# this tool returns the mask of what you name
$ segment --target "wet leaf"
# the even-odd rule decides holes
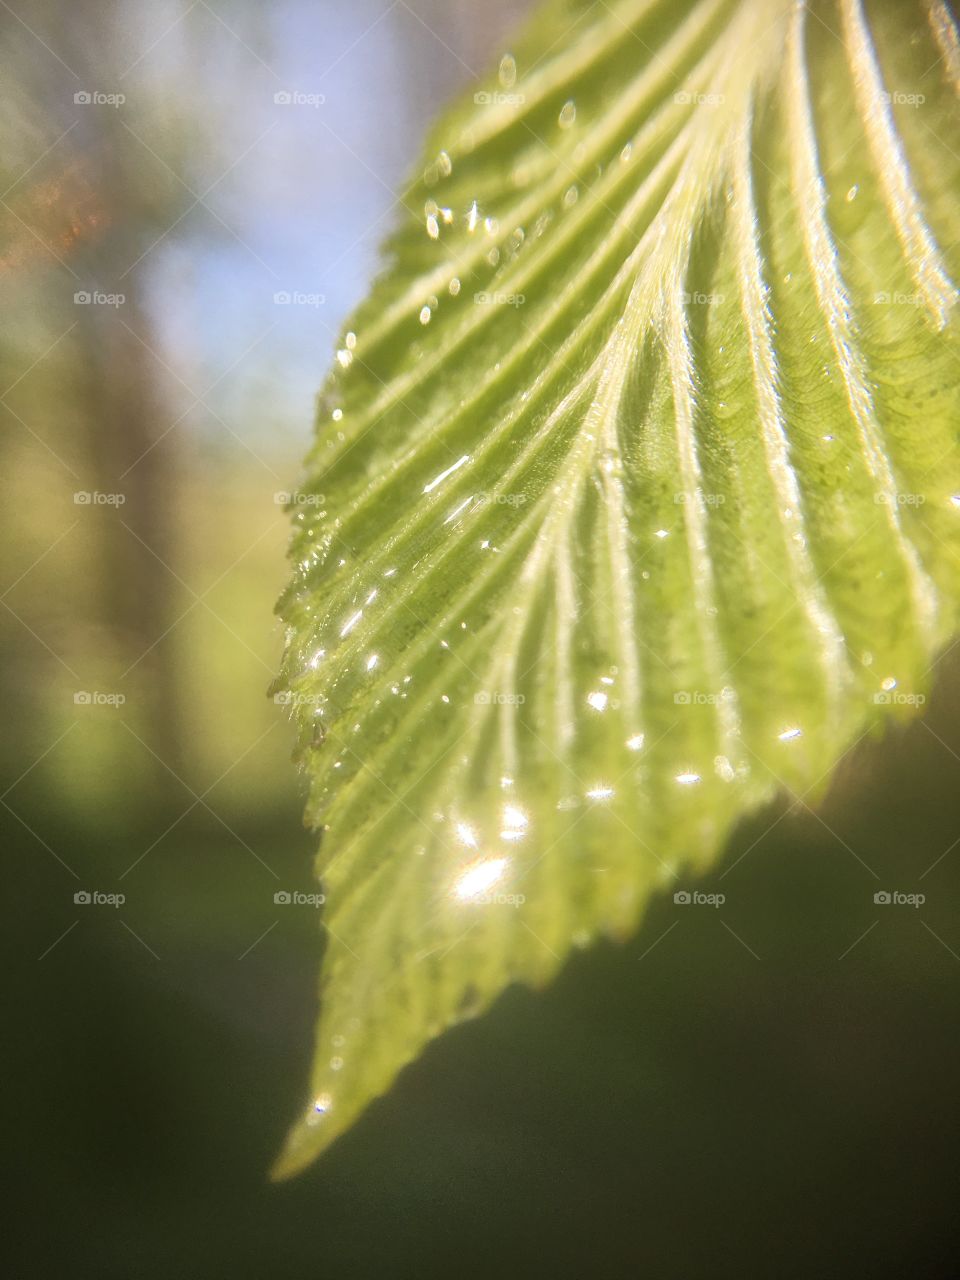
[[[622,0],[609,6],[557,0],[542,11],[487,86],[439,123],[389,249],[389,266],[345,332],[324,395],[304,486],[294,502],[293,581],[280,606],[289,634],[281,681],[296,715],[327,908],[316,1059],[309,1091],[276,1173],[297,1171],[342,1132],[434,1035],[489,1004],[510,982],[546,983],[575,946],[633,932],[651,895],[690,890],[738,818],[784,789],[813,800],[839,756],[870,726],[922,703],[934,654],[955,628],[960,539],[956,290],[960,236],[956,29],[943,3]]]

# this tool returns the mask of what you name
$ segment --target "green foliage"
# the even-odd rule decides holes
[[[432,1036],[485,1006],[510,982],[546,983],[574,946],[633,931],[651,894],[683,890],[719,853],[733,823],[782,789],[815,797],[840,754],[887,713],[908,713],[923,701],[931,657],[955,628],[960,543],[956,275],[960,268],[955,29],[943,4],[792,3],[788,0],[623,0],[611,6],[556,0],[544,9],[486,90],[450,113],[435,131],[382,278],[351,322],[321,402],[317,438],[294,509],[293,581],[280,606],[289,634],[282,679],[298,724],[327,904],[320,1023],[309,1100],[278,1165],[279,1176],[298,1170],[346,1129]]]

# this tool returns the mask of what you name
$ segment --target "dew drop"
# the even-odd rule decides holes
[[[512,88],[516,82],[517,70],[515,58],[511,54],[507,53],[502,58],[499,65],[498,77],[500,85],[506,89]]]
[[[561,129],[569,129],[575,123],[576,117],[576,106],[572,99],[566,102],[559,113],[558,124]]]
[[[448,288],[450,295],[455,297],[460,293],[461,285],[459,278],[455,276],[449,282]]]
[[[419,317],[421,325],[427,325],[430,321],[432,313],[429,306],[424,306],[421,310]]]

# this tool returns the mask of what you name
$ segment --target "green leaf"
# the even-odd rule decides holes
[[[351,322],[321,401],[317,435],[294,511],[293,580],[280,605],[289,635],[281,680],[296,715],[327,904],[320,1019],[310,1091],[275,1172],[296,1172],[341,1134],[434,1035],[487,1006],[510,982],[546,983],[575,946],[634,931],[650,895],[691,889],[738,819],[784,789],[811,800],[841,753],[887,713],[907,713],[922,702],[936,650],[954,632],[960,562],[959,355],[955,300],[960,238],[956,28],[944,3],[623,0],[608,5],[556,0],[545,7],[485,90],[450,113],[435,130],[383,276]]]

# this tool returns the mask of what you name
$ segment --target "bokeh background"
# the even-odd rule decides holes
[[[952,1274],[960,1078],[960,649],[936,664],[927,719],[852,750],[826,797],[793,798],[744,824],[705,890],[725,893],[724,913],[655,902],[636,939],[579,956],[549,993],[509,992],[489,1017],[449,1034],[308,1174],[276,1186],[265,1175],[307,1081],[322,934],[316,910],[274,904],[277,890],[315,891],[286,714],[266,694],[282,645],[271,607],[285,580],[283,494],[296,486],[318,389],[346,314],[368,288],[427,122],[504,52],[527,0],[29,0],[0,1],[0,280],[0,473],[2,766],[6,976],[4,1127],[9,1275],[125,1277],[760,1276]],[[876,890],[924,894],[922,908],[875,905]],[[92,893],[123,895],[122,905],[74,900]]]

